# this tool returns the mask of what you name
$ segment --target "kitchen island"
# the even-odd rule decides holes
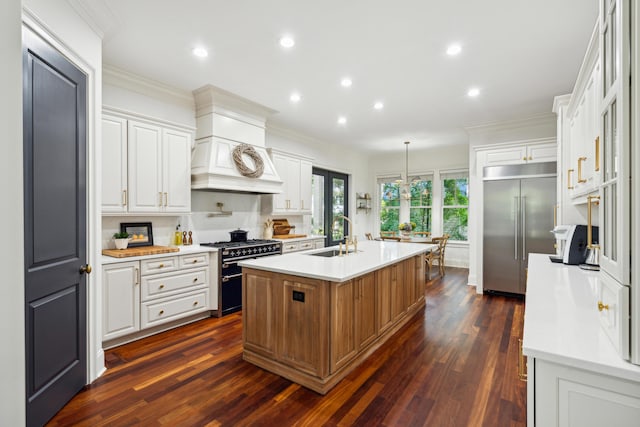
[[[325,394],[409,321],[425,305],[424,294],[424,253],[433,249],[435,245],[411,243],[366,241],[359,244],[357,252],[346,255],[329,257],[316,254],[321,253],[327,255],[330,248],[239,262],[243,269],[243,356],[244,360],[289,379],[321,394]]]

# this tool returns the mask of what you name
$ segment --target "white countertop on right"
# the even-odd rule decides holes
[[[598,317],[596,291],[605,272],[584,271],[577,266],[552,263],[547,255],[530,253],[529,258],[524,325],[523,351],[526,356],[533,357],[605,374],[633,381],[640,381],[640,366],[632,364],[622,359],[600,325]]]

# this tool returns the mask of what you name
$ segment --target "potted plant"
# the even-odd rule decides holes
[[[116,248],[117,249],[126,249],[128,245],[129,239],[129,235],[127,232],[121,231],[120,232],[116,232],[113,236]]]
[[[406,222],[404,223],[400,223],[399,226],[399,230],[401,231],[402,239],[406,240],[410,239],[411,233],[412,230],[416,227],[416,223],[414,222]]]

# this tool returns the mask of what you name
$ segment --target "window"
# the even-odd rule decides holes
[[[416,176],[410,177],[410,191],[411,195],[410,206],[410,221],[416,224],[414,231],[426,231],[431,232],[432,228],[432,182],[432,175],[425,175],[423,176]]]
[[[380,219],[380,231],[390,231],[397,232],[399,224],[400,194],[399,182],[400,177],[395,176],[393,177],[378,178],[378,185],[380,205],[379,207]]]
[[[343,215],[349,217],[348,206],[345,202],[349,198],[348,176],[344,174],[314,167],[312,178],[312,216],[311,221],[313,234],[326,235],[326,245],[331,246],[336,245],[344,239],[344,235],[349,233],[348,224],[340,217]]]
[[[468,225],[468,171],[453,171],[451,172],[441,172],[442,185],[443,209],[443,232],[450,235],[450,240],[461,241],[467,241]]]

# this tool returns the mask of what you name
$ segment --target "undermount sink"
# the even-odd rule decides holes
[[[310,255],[326,257],[332,257],[339,256],[340,252],[339,249],[331,249],[329,250],[319,252],[309,253],[307,254]],[[354,253],[354,251],[349,249],[349,253]],[[343,256],[347,254],[343,252]]]

